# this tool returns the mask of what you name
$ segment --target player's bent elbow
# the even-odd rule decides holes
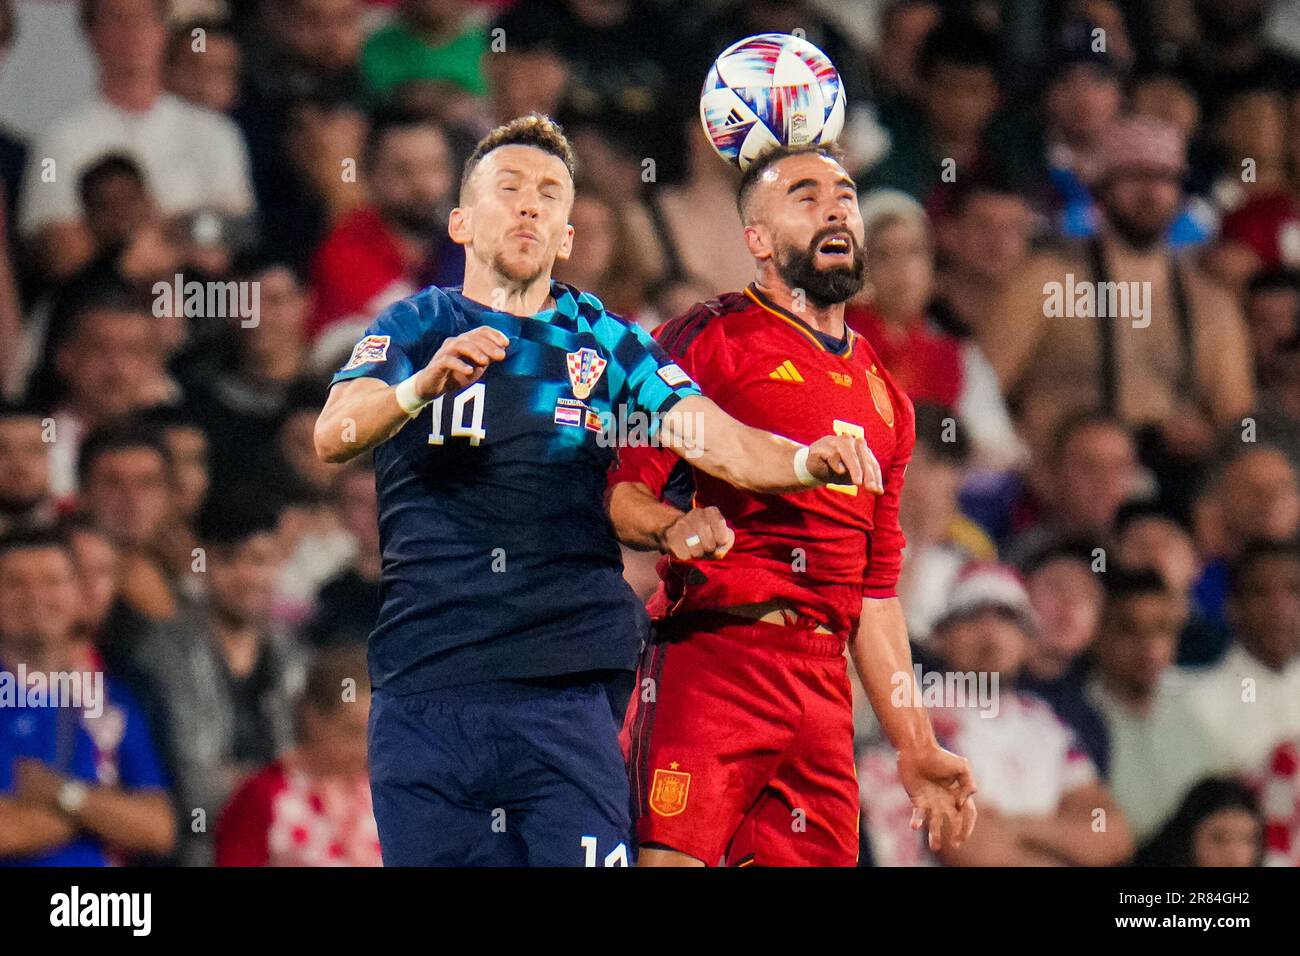
[[[315,453],[320,460],[329,463],[341,463],[347,461],[352,455],[348,444],[341,440],[341,430],[332,422],[327,420],[326,416],[322,416],[318,420],[313,433],[313,441]]]

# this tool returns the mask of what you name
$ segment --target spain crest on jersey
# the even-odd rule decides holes
[[[874,367],[866,372],[870,390],[875,407],[887,426],[892,428],[894,424],[894,412],[886,383],[883,378],[877,375]]]
[[[585,347],[575,352],[567,353],[567,369],[575,397],[584,401],[589,397],[608,364],[593,348]]]
[[[660,816],[676,816],[685,810],[687,800],[691,775],[686,772],[656,768],[648,801],[651,809]]]

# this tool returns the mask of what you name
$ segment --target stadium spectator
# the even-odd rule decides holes
[[[1117,515],[1115,523],[1115,561],[1122,567],[1137,571],[1149,570],[1156,572],[1179,603],[1185,622],[1177,643],[1177,664],[1187,666],[1211,664],[1219,659],[1228,641],[1226,629],[1210,622],[1193,599],[1192,591],[1202,572],[1201,560],[1190,532],[1152,501],[1133,501],[1125,504]]]
[[[349,566],[356,552],[357,542],[336,505],[340,466],[322,461],[316,454],[313,439],[315,422],[320,410],[320,388],[314,384],[296,390],[283,413],[277,439],[277,453],[285,468],[283,503],[279,523],[280,537],[286,559],[277,584],[274,614],[276,621],[288,627],[298,627],[311,612],[311,603],[322,585]]]
[[[51,526],[57,516],[50,485],[50,443],[46,441],[45,419],[38,410],[30,406],[0,403],[0,534]]]
[[[198,357],[188,371],[191,382],[186,389],[185,408],[209,438],[212,486],[220,492],[254,483],[274,491],[282,486],[285,467],[276,448],[277,435],[295,393],[311,386],[302,384],[312,377],[306,333],[309,299],[296,273],[282,262],[255,260],[235,273],[239,281],[256,285],[259,309],[255,324],[232,318],[220,328],[220,340]]]
[[[1185,50],[1181,67],[1209,118],[1217,121],[1225,103],[1234,95],[1243,90],[1265,86],[1279,89],[1291,95],[1300,90],[1300,60],[1293,54],[1270,44],[1266,30],[1268,13],[1275,0],[1193,0],[1195,22],[1199,28],[1194,33],[1195,43]]]
[[[72,316],[67,334],[54,353],[54,366],[64,387],[61,399],[53,406],[52,492],[60,498],[76,493],[78,482],[77,464],[80,445],[86,434],[112,418],[160,404],[173,403],[179,398],[179,388],[164,367],[163,344],[154,333],[156,321],[136,298],[114,298],[83,304]]]
[[[1036,224],[1036,216],[1026,198],[1007,185],[991,178],[975,179],[963,177],[954,193],[948,218],[936,226],[935,235],[938,258],[936,297],[930,308],[932,318],[942,330],[960,339],[975,335],[995,306],[1007,284],[1027,260]]]
[[[315,616],[304,628],[304,640],[314,648],[327,648],[341,645],[364,646],[377,621],[381,603],[380,586],[381,559],[377,523],[378,513],[374,474],[370,463],[362,461],[345,467],[337,477],[334,486],[337,510],[343,527],[354,539],[354,551],[350,564],[321,587],[315,598]]]
[[[334,217],[363,200],[355,178],[344,174],[344,164],[361,157],[365,134],[364,97],[358,65],[363,40],[361,0],[279,0],[257,4],[257,17],[243,24],[244,86],[235,117],[248,142],[253,179],[262,220],[262,253],[305,272],[312,252]]]
[[[11,680],[27,675],[29,682],[44,674],[46,687],[58,694],[60,686],[72,689],[74,697],[49,707],[26,701],[0,707],[0,861],[9,865],[102,866],[136,856],[166,857],[175,845],[175,817],[167,795],[167,779],[145,722],[130,693],[111,676],[105,678],[92,650],[77,637],[80,593],[77,571],[65,540],[49,532],[0,538],[0,666]]]
[[[151,620],[173,618],[181,602],[181,582],[172,577],[162,553],[165,535],[175,520],[172,462],[165,441],[146,425],[128,418],[110,422],[90,434],[82,447],[78,465],[81,490],[77,504],[84,515],[110,538],[120,552],[120,588],[123,601],[137,613]]]
[[[1116,865],[1132,855],[1132,838],[1123,813],[1100,780],[1093,764],[1070,731],[1044,702],[1017,687],[1035,625],[1025,591],[1013,573],[995,564],[970,567],[954,590],[945,616],[936,624],[932,643],[942,659],[943,706],[936,707],[926,698],[939,740],[980,768],[981,818],[969,842],[941,857],[947,865],[1057,866],[1062,865]],[[866,753],[859,766],[864,808],[874,851],[887,846],[896,860],[909,862],[917,835],[907,826],[911,808],[877,749]],[[1093,824],[1104,813],[1105,828],[1099,832]]]
[[[484,66],[491,97],[491,123],[501,123],[534,112],[552,116],[558,115],[569,80],[569,70],[554,41],[543,34],[529,35],[511,36],[503,49],[493,52],[485,59]]]
[[[917,103],[922,100],[925,90],[920,68],[920,54],[925,39],[942,18],[942,5],[934,0],[890,0],[882,6],[879,17],[880,38],[874,49],[871,66],[873,92],[882,104],[897,101]]]
[[[1212,627],[1221,629],[1226,626],[1225,607],[1229,586],[1229,567],[1250,543],[1257,541],[1284,543],[1294,540],[1300,531],[1300,474],[1279,449],[1263,443],[1231,444],[1227,453],[1209,473],[1197,497],[1194,531],[1204,564],[1192,591],[1197,607]]]
[[[970,442],[963,424],[951,410],[926,402],[915,403],[916,442],[900,504],[900,523],[908,544],[907,558],[901,571],[898,588],[907,619],[910,639],[925,642],[935,621],[944,610],[947,597],[962,568],[973,560],[987,561],[996,558],[996,548],[981,528],[960,512],[958,494],[970,456]]]
[[[329,651],[315,661],[307,674],[304,691],[297,704],[294,748],[248,780],[233,797],[219,820],[216,836],[216,865],[221,866],[380,866],[381,862],[377,829],[373,815],[367,768],[367,721],[371,701],[365,656],[354,647]]]
[[[1208,455],[1217,429],[1239,421],[1254,404],[1251,365],[1239,309],[1229,294],[1195,270],[1171,258],[1165,236],[1181,201],[1180,179],[1186,169],[1185,146],[1179,131],[1146,118],[1129,118],[1109,126],[1092,171],[1091,185],[1104,219],[1098,234],[1083,249],[1045,252],[1031,257],[980,331],[980,340],[1011,400],[1019,404],[1022,434],[1040,457],[1063,414],[1079,408],[1099,407],[1143,432],[1144,451],[1171,496],[1189,480],[1185,468]],[[1107,319],[1096,317],[1105,298]]]
[[[1151,837],[1175,811],[1185,793],[1208,772],[1210,761],[1206,740],[1193,728],[1188,707],[1186,678],[1172,665],[1186,606],[1155,571],[1131,571],[1117,567],[1103,575],[1107,591],[1106,610],[1095,646],[1096,672],[1087,686],[1087,697],[1104,719],[1109,741],[1109,785],[1139,841]]]
[[[193,105],[219,113],[231,114],[237,105],[240,93],[242,53],[233,31],[221,22],[199,21],[180,25],[172,30],[168,46],[164,83],[170,92]]]
[[[292,703],[302,683],[302,664],[298,650],[283,636],[267,626],[281,559],[274,512],[256,499],[233,501],[209,500],[200,518],[200,535],[205,557],[208,603],[194,614],[161,625],[137,647],[136,663],[161,693],[167,751],[183,820],[180,856],[187,865],[211,865],[214,826],[225,803],[249,772],[277,758],[292,741]]]
[[[1019,682],[1020,689],[1034,694],[1048,703],[1059,719],[1067,725],[1103,777],[1109,772],[1109,740],[1103,718],[1084,696],[1085,685],[1094,668],[1092,651],[1098,634],[1104,602],[1103,575],[1093,571],[1097,559],[1087,545],[1063,542],[1033,556],[1024,567],[1025,586],[1037,623]]]
[[[377,100],[384,100],[415,85],[436,86],[437,97],[445,102],[466,96],[483,97],[488,93],[483,61],[490,53],[487,27],[467,0],[399,0],[396,19],[372,33],[362,49],[360,65],[367,92]]]
[[[946,217],[954,183],[964,177],[986,175],[993,169],[1011,170],[1011,156],[996,147],[989,132],[1001,99],[998,39],[980,24],[962,17],[945,16],[925,37],[918,56],[921,97],[914,103],[901,100],[882,104],[880,119],[890,135],[890,150],[871,171],[865,185],[898,189],[917,199],[936,222]]]
[[[580,186],[569,217],[575,231],[574,248],[569,259],[556,264],[555,278],[581,289],[599,289],[601,300],[609,310],[625,317],[633,317],[640,309],[644,301],[645,285],[643,261],[633,246],[627,225],[618,207],[595,193],[583,193]]]
[[[936,287],[929,224],[923,207],[904,193],[880,190],[864,197],[861,203],[868,284],[863,300],[852,302],[846,312],[846,322],[866,338],[892,376],[913,400],[925,400],[954,409],[969,434],[974,461],[978,467],[996,470],[1019,464],[1022,453],[992,369],[975,341],[961,341],[935,327],[927,312]]]
[[[1262,766],[1279,743],[1300,736],[1300,551],[1292,544],[1250,544],[1232,564],[1227,612],[1233,639],[1220,662],[1195,675],[1187,692],[1194,728],[1208,740],[1210,767],[1215,773],[1250,773]]]
[[[455,203],[456,179],[448,140],[437,123],[409,114],[393,112],[379,115],[371,125],[363,165],[370,202],[344,215],[323,240],[313,259],[311,277],[314,307],[308,333],[315,342],[319,368],[336,367],[351,349],[367,324],[390,304],[434,282],[445,282],[463,267],[463,251],[448,238],[444,224],[449,210]]]
[[[124,151],[138,158],[161,205],[168,216],[207,209],[234,216],[248,216],[254,209],[246,149],[236,127],[224,118],[186,103],[163,90],[163,70],[167,38],[164,0],[81,0],[81,22],[99,69],[99,88],[94,97],[53,124],[35,143],[24,182],[20,218],[20,232],[34,243],[36,254],[49,276],[65,278],[88,260],[92,248],[75,190],[79,171],[105,151]],[[57,163],[57,176],[48,176],[47,162]]]
[[[1266,849],[1265,865],[1300,867],[1300,741],[1292,740],[1280,744],[1270,757],[1265,767],[1251,778],[1253,787],[1259,796],[1260,807],[1264,817]]]
[[[755,279],[754,264],[742,240],[743,231],[736,205],[737,178],[734,170],[719,161],[705,137],[690,136],[686,142],[687,168],[683,181],[675,185],[653,185],[644,193],[661,256],[656,260],[670,276],[689,268],[708,284],[711,296],[727,290],[744,288]],[[603,169],[588,162],[583,167],[594,170]]]
[[[1264,854],[1264,825],[1257,799],[1247,786],[1235,779],[1209,778],[1201,781],[1188,792],[1170,822],[1140,850],[1135,862],[1140,866],[1179,867],[1252,867],[1261,865]]]
[[[654,158],[659,182],[676,182],[686,173],[688,153],[697,137],[683,138],[684,120],[695,113],[700,79],[706,74],[710,58],[720,51],[705,48],[691,32],[692,16],[658,16],[646,0],[592,3],[581,0],[536,0],[516,5],[492,24],[506,32],[507,44],[519,42],[530,48],[549,43],[565,61],[570,79],[558,117],[568,128],[590,122],[608,135],[624,137],[638,161]]]
[[[1120,507],[1141,490],[1141,474],[1132,437],[1123,425],[1108,415],[1086,411],[1076,413],[1056,425],[1052,444],[1044,458],[1035,459],[1029,479],[1031,492],[1020,504],[1022,532],[1011,542],[1007,554],[1012,563],[1021,563],[1056,540],[1075,539],[1103,544],[1108,542]]]

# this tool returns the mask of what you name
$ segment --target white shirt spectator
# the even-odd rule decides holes
[[[1190,717],[1187,699],[1188,681],[1185,673],[1173,668],[1163,674],[1148,711],[1140,713],[1111,693],[1099,679],[1093,678],[1085,693],[1106,723],[1109,737],[1109,789],[1124,811],[1139,842],[1153,835],[1177,809],[1187,791],[1209,773],[1208,744]]]
[[[1300,659],[1294,659],[1279,672],[1271,670],[1239,644],[1233,644],[1218,663],[1191,676],[1187,695],[1193,718],[1208,742],[1210,767],[1213,772],[1236,774],[1252,773],[1265,764],[1275,747],[1285,740],[1300,737]]]
[[[81,211],[78,188],[79,176],[89,164],[108,153],[122,152],[140,161],[150,190],[165,214],[173,215],[207,208],[235,215],[249,215],[254,208],[247,152],[239,129],[225,116],[191,105],[165,92],[145,111],[133,112],[121,109],[97,95],[56,122],[31,148],[18,218],[20,233],[28,237],[46,225],[79,220]],[[54,159],[53,178],[46,181],[45,160]]]
[[[1005,816],[1045,817],[1056,813],[1067,794],[1097,781],[1096,768],[1071,731],[1040,698],[1014,691],[1002,691],[996,716],[976,707],[930,709],[935,732],[943,746],[967,758],[978,783],[977,805],[992,807]],[[857,761],[863,815],[875,864],[883,866],[932,865],[935,861],[924,844],[924,831],[910,830],[911,804],[897,776],[895,753],[885,744],[868,749]]]

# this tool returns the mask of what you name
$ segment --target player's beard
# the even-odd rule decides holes
[[[820,270],[816,264],[817,249],[828,236],[844,232],[843,228],[828,228],[818,232],[806,248],[798,249],[790,246],[777,250],[776,263],[777,272],[791,289],[802,289],[808,300],[819,309],[846,302],[862,289],[865,279],[865,251],[856,240],[852,240],[852,260],[850,264]]]
[[[544,264],[540,263],[532,265],[511,264],[501,252],[493,257],[492,267],[496,275],[514,284],[521,286],[530,286],[543,276],[546,271]]]

